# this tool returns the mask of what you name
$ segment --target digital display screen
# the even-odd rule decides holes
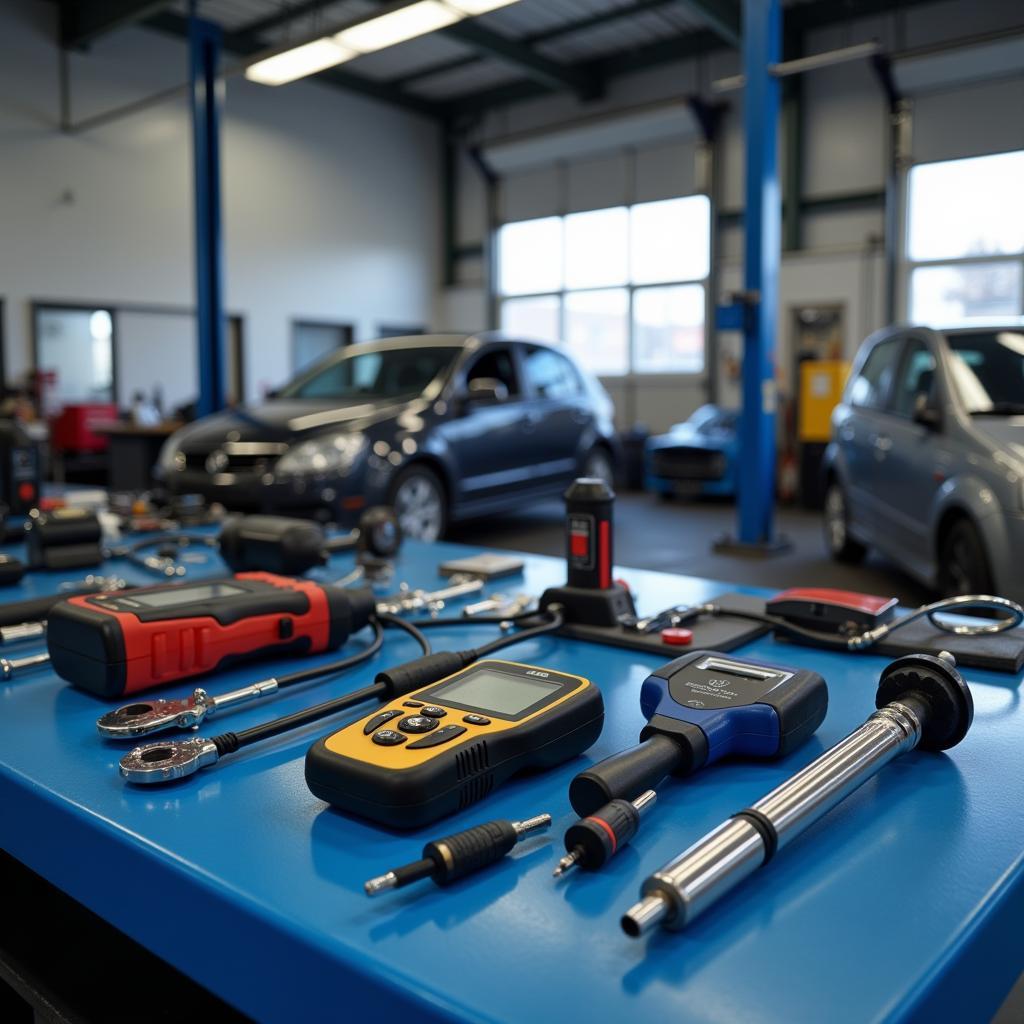
[[[563,688],[560,684],[541,679],[483,669],[471,673],[440,688],[431,692],[429,699],[444,703],[451,702],[499,715],[514,717]]]
[[[176,586],[163,590],[146,593],[136,592],[130,595],[131,601],[149,608],[167,608],[229,596],[246,593],[243,589],[228,583],[214,582],[206,584],[189,586]]]

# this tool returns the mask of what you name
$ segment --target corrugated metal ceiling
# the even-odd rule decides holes
[[[490,32],[513,39],[553,61],[568,65],[631,50],[708,27],[684,0],[521,0],[473,19],[474,23]],[[427,99],[446,100],[524,78],[525,73],[512,62],[480,53],[443,33],[434,33],[350,62],[345,69],[378,81],[392,81],[416,74],[416,80],[405,85],[410,93]],[[325,0],[319,4],[304,0],[200,0],[200,15],[221,25],[229,34],[259,29],[255,38],[269,47],[300,40],[375,10],[379,0]],[[187,14],[188,0],[175,0],[174,9]]]

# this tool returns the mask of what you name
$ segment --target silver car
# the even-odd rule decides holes
[[[844,562],[860,561],[870,547],[878,550],[925,584],[945,595],[973,592],[995,593],[1020,601],[1024,595],[1024,327],[994,327],[937,331],[922,327],[896,326],[877,331],[861,346],[842,400],[832,415],[832,439],[826,453],[825,535],[832,556]]]

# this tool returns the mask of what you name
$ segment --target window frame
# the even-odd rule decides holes
[[[918,167],[959,162],[963,160],[1005,155],[1011,153],[1024,153],[1024,149],[1014,149],[992,153],[983,153],[938,160],[915,161],[903,172],[900,208],[902,222],[900,226],[901,266],[900,283],[902,308],[907,319],[912,318],[913,277],[916,270],[926,268],[939,268],[991,264],[1006,264],[1020,267],[1020,286],[1017,298],[1018,312],[1005,317],[981,317],[941,323],[926,323],[916,319],[912,322],[939,330],[980,327],[993,323],[1024,323],[1024,248],[1014,253],[997,253],[956,257],[941,257],[930,259],[910,258],[911,202],[911,182],[913,170]]]
[[[555,345],[525,340],[519,343],[519,363],[526,391],[530,398],[540,401],[567,403],[576,402],[586,398],[586,384],[575,362],[567,351],[563,351]],[[528,366],[531,355],[537,351],[548,352],[565,363],[575,384],[575,390],[572,395],[555,397],[539,393],[529,374]]]
[[[899,354],[897,366],[891,382],[884,410],[894,417],[905,422],[912,422],[914,418],[913,410],[905,413],[897,407],[897,399],[901,382],[909,367],[909,362],[919,348],[931,355],[934,364],[933,368],[932,397],[938,397],[940,388],[941,368],[939,354],[929,340],[916,333],[910,332],[902,336],[902,350]]]
[[[635,207],[657,202],[703,197],[708,203],[709,224],[708,241],[708,272],[701,278],[673,278],[658,282],[632,283],[628,258],[626,283],[619,285],[605,285],[582,288],[567,288],[565,282],[566,249],[563,236],[562,254],[563,268],[559,289],[525,293],[505,294],[500,291],[500,243],[497,236],[505,226],[549,217],[528,218],[524,221],[508,221],[497,226],[495,233],[495,298],[500,325],[502,306],[510,301],[551,298],[557,299],[557,315],[558,341],[547,343],[554,349],[564,348],[572,354],[566,343],[566,327],[567,323],[566,296],[572,294],[623,291],[627,294],[626,321],[626,370],[622,373],[594,374],[612,380],[624,380],[632,377],[647,379],[667,376],[696,380],[707,375],[709,361],[708,344],[710,312],[708,298],[713,274],[714,204],[707,192],[694,192],[686,195],[672,196],[665,199],[628,203],[555,215],[564,225],[566,218],[576,213],[591,213],[597,210],[625,208],[630,218]],[[635,297],[638,292],[676,286],[700,286],[704,294],[703,352],[702,367],[698,370],[637,370],[635,318]],[[631,233],[631,221],[626,228]]]
[[[875,414],[886,414],[893,415],[892,402],[895,383],[901,369],[908,342],[914,336],[906,332],[900,332],[881,338],[866,350],[851,371],[844,401],[856,415]],[[862,375],[864,369],[876,351],[887,345],[892,345],[895,351],[893,362],[893,372],[878,405],[866,405],[854,401],[853,390],[856,382]]]

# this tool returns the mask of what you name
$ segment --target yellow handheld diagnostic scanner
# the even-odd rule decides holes
[[[583,677],[501,660],[485,660],[393,701],[380,710],[315,742],[306,754],[305,771],[307,784],[314,795],[345,811],[397,828],[417,828],[476,803],[512,776],[524,770],[550,768],[582,753],[600,737],[605,710],[599,689]]]

